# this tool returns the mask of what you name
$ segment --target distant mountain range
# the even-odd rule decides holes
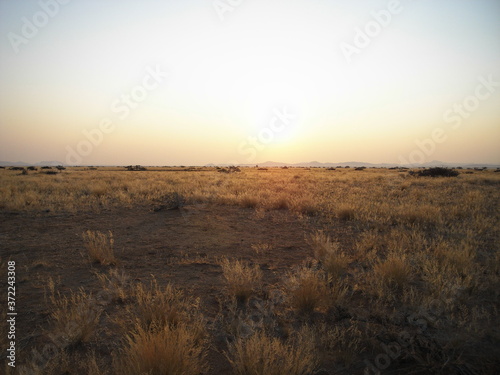
[[[372,163],[351,161],[347,162],[333,163],[330,162],[324,163],[316,161],[296,163],[291,163],[268,161],[263,163],[253,164],[239,164],[239,166],[253,166],[257,165],[260,167],[281,167],[285,166],[292,167],[316,167],[320,168],[335,167],[344,167],[348,166],[353,167],[375,167],[379,168],[398,167],[408,167],[412,168],[427,167],[443,167],[454,168],[458,167],[469,168],[479,168],[484,167],[496,169],[500,167],[500,164],[488,164],[466,163],[449,163],[435,160],[433,161],[421,164],[408,164],[404,165],[393,163]],[[0,161],[0,166],[8,167],[13,166],[22,166],[20,167],[34,166],[38,167],[43,166],[53,166],[64,165],[66,164],[59,161],[43,161],[36,163],[29,163],[18,161],[19,162]],[[222,166],[228,166],[229,164],[211,164],[204,165],[207,167]]]
[[[65,164],[59,161],[43,161],[36,163],[29,163],[18,161],[19,162],[0,161],[0,166],[7,166],[5,167],[16,166],[24,167],[31,166],[54,166],[63,165]]]
[[[486,164],[464,163],[449,163],[435,160],[433,161],[421,164],[405,164],[405,165],[394,163],[372,163],[351,161],[347,162],[333,163],[330,162],[324,163],[316,161],[296,163],[289,163],[269,161],[264,163],[252,164],[242,164],[239,166],[253,166],[257,165],[260,167],[281,167],[285,166],[292,167],[316,167],[320,168],[335,167],[363,167],[361,166],[368,167],[384,168],[393,167],[408,167],[412,168],[427,167],[441,167],[454,168],[458,167],[469,168],[478,168],[483,167],[492,168],[496,168],[500,167],[500,164]],[[214,166],[210,164],[206,166]],[[224,164],[219,166],[225,166]]]

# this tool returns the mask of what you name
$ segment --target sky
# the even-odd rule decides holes
[[[169,165],[256,164],[271,160],[290,163],[314,161],[418,164],[434,160],[456,163],[500,163],[500,0],[359,0],[165,0],[161,1],[101,0],[0,0],[0,160],[33,163],[52,160],[75,165]]]

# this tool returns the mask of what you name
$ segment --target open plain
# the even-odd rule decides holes
[[[359,374],[494,374],[500,367],[499,297],[500,283],[500,172],[461,170],[458,177],[419,177],[398,169],[246,168],[237,169],[195,168],[149,168],[143,171],[128,171],[118,167],[70,168],[54,174],[0,170],[0,233],[1,283],[7,290],[7,263],[16,262],[16,369],[4,365],[5,374]],[[6,316],[2,316],[2,347],[8,347]],[[2,306],[7,306],[6,293],[2,293]]]

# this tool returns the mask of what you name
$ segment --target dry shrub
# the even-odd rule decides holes
[[[455,298],[460,297],[466,292],[470,293],[479,287],[482,280],[481,276],[484,270],[475,262],[475,251],[468,246],[453,248],[444,243],[437,244],[434,257],[422,260],[422,278],[426,282],[430,292],[433,296],[441,298]]]
[[[375,285],[380,285],[382,289],[378,295],[383,296],[385,292],[392,290],[401,290],[404,286],[408,284],[411,279],[411,269],[405,257],[406,256],[399,256],[392,254],[384,261],[377,262],[374,267],[374,275],[376,279]]]
[[[97,274],[97,277],[101,283],[103,288],[104,296],[110,300],[115,302],[124,303],[128,296],[128,291],[127,291],[129,279],[128,275],[123,272],[114,268],[109,270],[108,274]]]
[[[102,310],[97,304],[91,294],[87,294],[82,288],[77,293],[71,292],[70,297],[62,296],[58,293],[54,293],[53,284],[49,285],[52,292],[50,298],[52,305],[52,311],[51,315],[55,323],[53,334],[61,338],[65,341],[67,346],[75,345],[81,343],[89,341],[92,336],[99,321]]]
[[[309,197],[305,196],[299,197],[292,197],[289,203],[289,208],[293,211],[300,214],[308,216],[315,216],[320,210],[317,201]]]
[[[125,347],[119,357],[114,357],[114,367],[116,375],[135,375],[139,374],[158,375],[197,375],[206,369],[205,354],[206,345],[204,340],[200,338],[198,330],[193,330],[191,326],[184,324],[179,324],[174,326],[166,325],[159,329],[144,329],[141,325],[137,325],[135,330],[127,336]]]
[[[372,230],[361,233],[359,239],[356,243],[356,260],[363,262],[367,261],[373,261],[377,257],[378,253],[384,252],[388,246],[387,241],[384,235],[376,230]]]
[[[288,281],[288,294],[291,305],[299,311],[309,313],[320,307],[326,307],[328,303],[329,292],[325,275],[320,271],[305,267],[300,267],[296,273],[290,273]]]
[[[426,169],[419,171],[410,171],[409,174],[412,175],[422,177],[456,177],[460,174],[457,170],[450,169],[443,167],[434,167],[432,168]]]
[[[350,261],[349,257],[342,253],[328,253],[324,260],[323,265],[325,270],[328,274],[334,278],[338,278],[344,274]]]
[[[312,374],[316,368],[318,363],[315,345],[315,337],[311,330],[304,328],[297,333],[295,337],[284,342],[263,332],[258,332],[245,339],[240,337],[235,342],[230,345],[227,356],[233,368],[234,373],[240,375],[301,375]]]
[[[226,280],[229,292],[241,301],[245,301],[262,287],[262,273],[258,265],[251,266],[243,261],[235,260],[231,261],[227,258],[223,258],[220,263],[224,277]]]
[[[290,205],[288,196],[280,195],[279,197],[272,202],[272,208],[275,209],[280,210],[284,210],[288,209]]]
[[[159,287],[154,278],[149,289],[145,288],[142,284],[138,284],[133,291],[133,297],[137,302],[135,306],[140,326],[147,330],[152,327],[161,328],[166,326],[177,325],[184,321],[191,320],[192,311],[197,305],[197,301],[185,297],[183,292],[175,288],[170,283],[163,289]]]
[[[355,322],[351,320],[348,324],[341,324],[333,326],[328,326],[325,322],[316,327],[317,334],[320,340],[321,349],[327,357],[332,356],[335,361],[340,361],[346,366],[352,364],[358,355],[364,351],[364,342],[366,338]]]
[[[310,235],[309,244],[312,246],[314,255],[317,260],[322,263],[325,270],[331,276],[335,279],[343,275],[345,272],[350,261],[349,257],[345,254],[341,252],[338,242],[333,242],[328,235],[327,235],[322,231],[318,231]]]
[[[329,236],[322,231],[318,230],[310,235],[308,242],[312,247],[314,256],[318,261],[322,261],[325,257],[328,252],[332,251],[332,248],[336,245],[331,240]]]
[[[471,245],[465,243],[458,247],[451,247],[447,242],[440,242],[435,249],[435,253],[438,263],[444,268],[449,268],[450,271],[461,276],[466,276],[475,273],[475,260],[474,262],[476,251]]]
[[[356,211],[349,205],[343,205],[339,206],[336,212],[337,216],[340,220],[349,221],[354,219],[356,215]]]
[[[255,252],[257,254],[263,253],[267,253],[271,251],[274,247],[272,244],[268,243],[255,243],[257,244],[252,244],[251,247]]]
[[[241,198],[240,203],[244,208],[255,208],[257,207],[259,202],[257,198],[249,195],[246,195]]]
[[[112,265],[116,264],[116,260],[113,249],[114,241],[111,231],[109,231],[107,235],[98,231],[93,231],[89,230],[83,233],[83,238],[85,243],[85,247],[87,248],[90,261],[95,263],[99,263],[105,265]]]
[[[442,223],[442,212],[440,207],[434,205],[428,204],[424,204],[418,205],[414,204],[410,205],[402,206],[399,211],[394,218],[394,221],[399,221],[405,224],[413,225],[430,226],[435,226]]]

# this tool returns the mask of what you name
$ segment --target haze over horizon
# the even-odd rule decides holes
[[[0,156],[0,160],[34,162],[54,159],[70,164],[99,165],[163,165],[258,164],[269,160],[295,163],[316,160],[321,162],[416,163],[440,160],[450,163],[500,164],[500,2],[493,0],[384,1],[310,0],[244,1],[210,0],[120,2],[43,0],[18,2],[0,0]]]

